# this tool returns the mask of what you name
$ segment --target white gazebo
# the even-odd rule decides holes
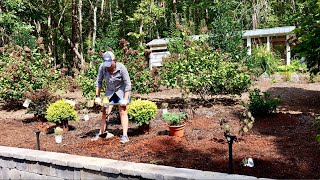
[[[291,49],[288,43],[288,39],[294,34],[292,32],[295,28],[295,26],[287,26],[285,27],[278,27],[265,29],[245,30],[242,39],[245,40],[248,48],[248,54],[251,55],[252,48],[252,44],[257,44],[266,43],[268,51],[270,51],[272,45],[286,45],[286,64],[289,65],[291,57]],[[162,58],[171,54],[167,49],[167,44],[169,41],[169,39],[162,38],[164,39],[155,39],[146,44],[150,47],[151,53],[149,57],[149,66],[151,70],[153,67],[162,66]],[[207,35],[195,35],[190,37],[193,40],[198,40],[202,38],[206,39],[210,36]]]
[[[246,39],[247,43],[248,50],[248,54],[251,55],[252,45],[253,39],[266,38],[267,49],[270,50],[270,44],[279,43],[285,44],[286,46],[286,64],[289,65],[291,57],[291,52],[290,54],[291,49],[288,43],[288,40],[293,33],[292,32],[295,28],[295,26],[288,26],[284,27],[279,27],[264,29],[246,30],[243,35],[243,39]],[[270,39],[274,38],[274,40]]]

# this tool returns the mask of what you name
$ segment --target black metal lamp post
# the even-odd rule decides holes
[[[227,173],[232,174],[233,174],[233,163],[232,150],[232,146],[234,139],[235,141],[236,136],[233,136],[228,133],[225,132],[224,135],[226,137],[228,145],[229,145],[229,172]]]
[[[40,141],[39,136],[41,131],[39,129],[35,129],[37,130],[34,130],[35,135],[36,133],[37,146],[37,150],[40,150]]]

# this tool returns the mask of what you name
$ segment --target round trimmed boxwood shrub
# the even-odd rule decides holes
[[[155,117],[158,111],[156,104],[153,102],[148,100],[144,100],[139,99],[132,101],[128,106],[128,113],[129,119],[130,121],[138,124],[138,126],[140,126],[144,124],[149,124],[152,118],[153,119]]]
[[[56,123],[61,123],[65,121],[79,121],[77,113],[72,105],[68,103],[63,99],[61,100],[59,100],[54,103],[50,104],[46,111],[47,115],[45,116],[48,121]]]

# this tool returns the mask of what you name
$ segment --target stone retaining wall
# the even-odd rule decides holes
[[[254,177],[238,175],[232,175],[221,173],[212,172],[181,168],[176,168],[172,167],[122,161],[108,159],[89,157],[59,153],[34,150],[28,149],[0,146],[0,179],[258,179]]]

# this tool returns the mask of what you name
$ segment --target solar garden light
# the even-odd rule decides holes
[[[229,174],[233,174],[233,165],[232,150],[232,146],[234,139],[235,141],[236,136],[233,136],[228,133],[225,132],[224,135],[227,140],[227,142],[229,146],[229,167],[228,172]]]
[[[40,150],[40,141],[39,136],[41,131],[39,129],[35,129],[34,132],[36,134],[37,146],[37,150]]]

